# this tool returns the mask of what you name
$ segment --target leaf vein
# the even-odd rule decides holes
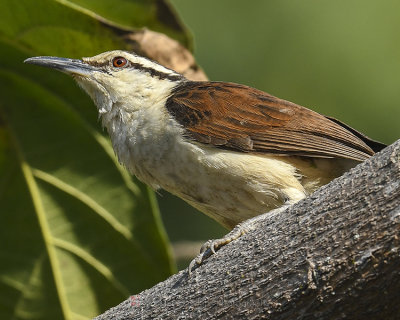
[[[87,195],[78,189],[57,178],[56,177],[38,169],[32,169],[33,175],[37,178],[48,183],[66,193],[72,196],[80,201],[90,208],[106,221],[111,227],[119,233],[123,235],[127,240],[132,241],[134,240],[131,231],[122,224],[106,209],[98,203],[92,198]]]

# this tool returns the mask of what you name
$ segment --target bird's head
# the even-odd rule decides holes
[[[47,56],[43,56],[28,58],[23,62],[56,69],[72,76],[78,83],[90,96],[94,101],[98,108],[100,113],[105,113],[111,110],[112,106],[117,103],[131,99],[151,99],[156,102],[158,98],[163,98],[176,83],[184,80],[183,76],[153,61],[130,52],[116,50],[102,53],[96,56],[79,59],[73,59]],[[135,105],[133,102],[129,105]]]

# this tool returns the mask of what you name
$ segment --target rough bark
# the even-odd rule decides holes
[[[95,319],[112,319],[275,319],[400,319],[400,139],[383,151],[317,191],[306,199],[292,206],[279,215],[274,215],[262,222],[258,228],[224,247],[202,265],[192,272],[191,276],[184,270],[150,289],[130,298]]]

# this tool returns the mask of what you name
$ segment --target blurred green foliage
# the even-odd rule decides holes
[[[309,107],[319,112],[336,117],[374,138],[389,143],[400,136],[400,43],[399,39],[400,25],[400,2],[395,0],[342,0],[336,1],[306,0],[302,1],[282,0],[265,1],[257,0],[249,2],[233,0],[212,1],[172,0],[182,18],[194,35],[195,45],[195,56],[200,64],[205,70],[210,79],[243,83],[260,89],[280,97]]]

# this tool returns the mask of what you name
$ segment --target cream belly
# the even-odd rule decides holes
[[[176,195],[230,229],[240,222],[279,207],[286,203],[293,203],[300,200],[320,186],[328,182],[342,173],[330,169],[335,159],[322,159],[315,161],[293,157],[267,156],[228,151],[205,145],[198,145],[180,138],[166,140],[162,143],[163,147],[169,146],[165,152],[158,154],[156,150],[138,156],[138,150],[130,149],[132,158],[137,160],[134,165],[130,167],[130,171],[143,181],[155,188],[160,187]],[[157,151],[161,151],[158,143]]]
[[[314,160],[274,156],[262,156],[208,148],[203,148],[198,160],[197,165],[193,166],[193,162],[188,163],[177,170],[182,184],[165,184],[165,189],[180,197],[201,211],[207,214],[229,229],[241,222],[257,215],[262,214],[286,204],[292,204],[302,199],[320,187],[343,173],[347,168],[337,169],[337,159],[324,159]]]
[[[286,202],[295,202],[305,197],[306,193],[299,181],[300,177],[293,166],[273,157],[262,157],[230,151],[216,150],[209,147],[204,148],[194,154],[197,159],[194,166],[192,161],[178,169],[181,175],[176,181],[181,180],[179,184],[168,184],[163,188],[180,197],[201,211],[207,214],[229,229],[240,222],[252,217],[269,211],[280,206]]]

